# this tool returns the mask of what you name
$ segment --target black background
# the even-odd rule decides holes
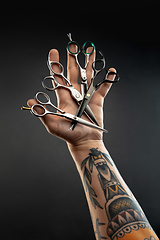
[[[129,6],[112,3],[104,9],[104,5],[95,5],[85,6],[77,3],[73,7],[69,2],[65,6],[49,4],[40,13],[37,5],[36,8],[25,6],[20,10],[16,11],[6,8],[6,13],[1,22],[1,42],[0,46],[1,68],[1,123],[0,134],[1,138],[0,165],[0,239],[7,240],[12,239],[37,240],[63,239],[68,237],[72,239],[94,239],[93,231],[88,208],[80,179],[75,166],[64,142],[48,134],[37,118],[32,116],[29,112],[21,111],[20,108],[29,98],[33,98],[36,92],[42,90],[41,81],[48,73],[46,62],[49,50],[56,47],[60,52],[60,62],[64,65],[66,74],[66,46],[68,42],[67,33],[71,32],[73,39],[81,45],[89,39],[94,42],[98,50],[102,50],[105,56],[107,67],[115,67],[121,78],[120,82],[114,85],[105,100],[104,110],[105,114],[104,123],[109,132],[104,137],[105,144],[116,164],[124,179],[140,203],[156,233],[160,236],[160,193],[159,189],[160,175],[160,145],[159,141],[160,131],[160,75],[159,71],[160,63],[159,6],[152,4],[144,5],[135,2]],[[55,102],[54,93],[49,93]]]

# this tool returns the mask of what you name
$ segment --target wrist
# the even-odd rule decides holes
[[[71,155],[73,158],[75,162],[78,167],[80,166],[82,161],[87,157],[90,152],[90,149],[93,148],[98,148],[98,150],[100,150],[104,152],[108,153],[108,152],[104,144],[103,140],[86,140],[82,142],[77,145],[72,145],[74,144],[67,143],[69,151],[70,151]]]

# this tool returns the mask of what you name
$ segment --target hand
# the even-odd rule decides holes
[[[70,129],[71,121],[61,117],[47,114],[43,117],[40,117],[40,119],[50,134],[54,135],[64,140],[68,143],[74,146],[87,143],[85,141],[94,140],[102,140],[103,136],[103,133],[97,130],[88,127],[78,123],[73,131]],[[103,127],[103,105],[104,99],[110,88],[112,84],[110,83],[105,83],[95,92],[90,101],[89,105],[95,116],[100,126]],[[71,95],[66,89],[61,88],[56,90],[56,93],[58,101],[58,107],[68,113],[75,114],[78,108],[78,104],[74,100]],[[67,76],[70,80],[73,86],[80,92],[80,85],[78,84],[78,80],[79,70],[75,59],[72,55],[68,54],[67,65]],[[87,76],[88,86],[90,85],[91,79],[93,72],[92,68],[92,64],[95,59],[95,52],[90,55],[89,62],[87,68]],[[52,49],[49,56],[51,61],[55,61],[59,62],[59,54],[56,49]],[[30,107],[38,102],[34,99],[30,99],[27,103],[29,107]],[[64,84],[64,80],[60,77],[56,76],[57,81],[62,84]],[[56,65],[52,66],[57,73],[59,71],[59,67]],[[90,120],[83,113],[82,118],[88,121]],[[35,110],[39,113],[41,113],[41,109],[37,107]],[[114,80],[114,75],[110,75],[110,80]],[[72,45],[72,51],[74,51],[76,46]],[[116,72],[112,67],[110,70]],[[92,50],[89,47],[88,52]]]

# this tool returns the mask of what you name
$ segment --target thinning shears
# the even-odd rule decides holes
[[[38,104],[33,105],[31,108],[26,107],[22,107],[23,110],[30,110],[32,114],[33,114],[38,117],[42,117],[46,115],[46,114],[50,114],[66,118],[67,119],[76,121],[76,122],[81,124],[107,133],[108,131],[98,126],[87,121],[69,113],[67,113],[64,111],[60,109],[53,104],[52,103],[49,96],[46,93],[42,92],[38,92],[35,96],[35,98],[38,103]],[[54,109],[58,111],[58,112],[52,112],[47,110],[44,106],[49,105],[53,107]],[[35,109],[37,107],[38,107],[42,109],[42,113],[40,114],[37,113]],[[40,100],[40,97],[43,97],[41,96],[45,97],[45,100]],[[61,113],[58,113],[59,111]]]
[[[83,97],[78,90],[74,88],[74,87],[71,83],[69,79],[64,76],[64,69],[62,64],[58,62],[54,61],[52,61],[48,60],[48,66],[53,75],[48,76],[43,79],[42,84],[44,88],[51,91],[55,91],[58,88],[64,88],[70,91],[71,95],[76,102],[80,105],[83,99]],[[90,120],[97,125],[98,125],[98,123],[94,115],[89,106],[86,106],[85,113]],[[56,75],[61,77],[66,80],[67,85],[60,84],[56,79],[55,77]],[[54,71],[52,66],[55,64],[59,66],[60,72],[58,72]],[[53,87],[50,87],[50,85],[48,85],[48,81],[54,82]]]
[[[70,54],[74,57],[75,57],[76,62],[79,68],[81,81],[81,93],[84,98],[85,93],[86,95],[87,89],[87,79],[86,68],[88,64],[89,60],[89,56],[93,53],[95,49],[95,45],[90,41],[86,41],[83,45],[82,47],[82,51],[86,58],[85,64],[84,68],[82,68],[78,60],[78,56],[81,50],[79,44],[76,42],[72,40],[71,33],[67,34],[67,37],[68,35],[70,41],[67,46],[67,50],[69,54]],[[85,50],[86,46],[91,46],[92,48],[91,52],[89,53],[87,53],[86,48]],[[73,52],[70,47],[72,44],[76,45],[76,50]]]
[[[94,93],[102,84],[107,82],[108,83],[113,83],[118,82],[120,78],[118,74],[115,72],[111,71],[107,71],[105,68],[105,60],[103,55],[99,50],[99,52],[102,57],[102,59],[98,59],[93,62],[92,67],[94,74],[91,80],[91,83],[87,91],[87,92],[84,97],[82,102],[81,103],[76,114],[76,116],[81,117],[86,108],[87,107],[90,100]],[[104,78],[105,79],[98,83],[94,86],[94,80],[96,77],[104,68],[106,72],[106,73]],[[77,122],[73,121],[71,127],[72,131],[75,127]],[[114,80],[109,80],[108,77],[110,75],[115,75]],[[96,65],[100,64],[99,63],[101,64],[101,68],[97,68]]]

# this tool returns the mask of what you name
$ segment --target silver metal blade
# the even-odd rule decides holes
[[[81,117],[83,113],[86,109],[86,107],[87,107],[90,100],[95,91],[95,89],[93,85],[93,81],[92,81],[87,92],[84,97],[80,105],[76,114],[77,117]],[[71,127],[71,128],[73,131],[76,125],[76,121],[73,121]]]
[[[107,133],[109,132],[105,129],[101,128],[101,127],[91,123],[83,119],[68,113],[65,113],[64,116],[65,117],[68,119],[73,120],[83,125],[96,129],[100,131],[102,131],[106,133]]]
[[[91,121],[98,126],[99,126],[99,124],[96,118],[95,117],[95,116],[89,106],[90,105],[87,105],[84,112]]]

